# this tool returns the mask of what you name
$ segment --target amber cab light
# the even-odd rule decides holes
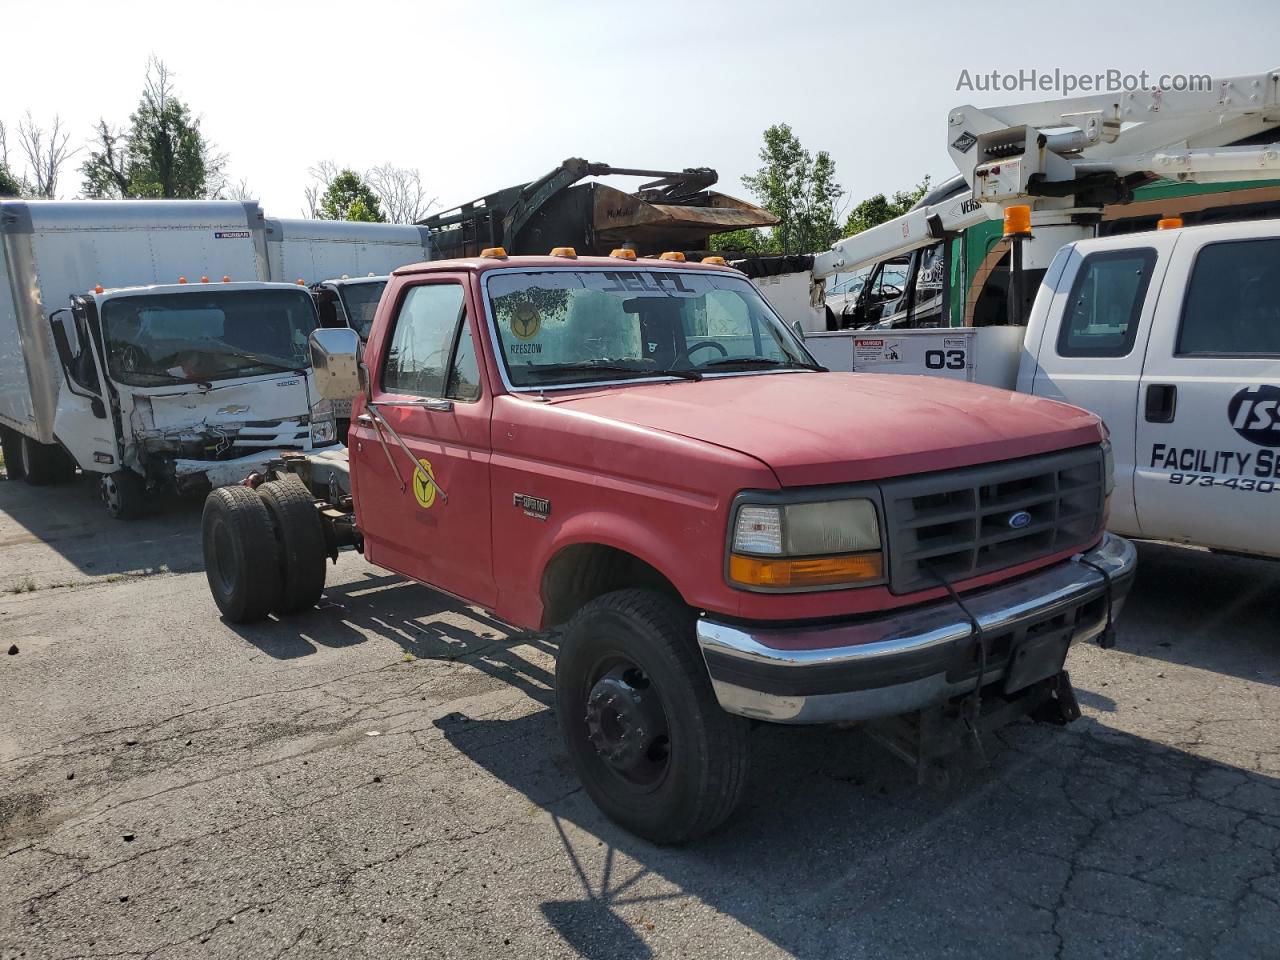
[[[1177,216],[1173,217],[1162,218],[1157,221],[1157,230],[1175,229],[1183,227],[1183,219]]]
[[[618,248],[611,251],[610,257],[636,261],[637,255],[634,250],[625,248]]]
[[[883,553],[874,551],[862,553],[800,558],[766,558],[734,554],[730,555],[729,578],[740,585],[779,589],[858,584],[883,579]]]
[[[720,265],[722,266],[727,265],[725,258],[718,256],[708,256],[703,258],[700,262],[704,264]]]
[[[576,259],[577,256],[575,248],[567,246],[554,247],[550,252],[550,256],[563,258]]]
[[[1027,205],[1012,205],[1004,210],[1003,234],[1005,238],[1015,237],[1017,238],[1026,237],[1031,234],[1031,207]]]
[[[685,255],[681,252],[677,251],[670,251],[660,254],[658,259],[668,261],[684,262],[686,259]]]
[[[484,248],[479,255],[483,258],[490,258],[503,259],[507,258],[507,254],[506,249],[500,246]]]

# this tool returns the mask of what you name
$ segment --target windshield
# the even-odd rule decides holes
[[[379,300],[387,282],[385,279],[376,281],[341,284],[338,289],[349,325],[357,331],[362,340],[367,340]]]
[[[109,372],[116,382],[136,386],[154,386],[172,383],[199,382],[308,368],[309,364],[307,337],[317,327],[317,315],[309,292],[302,290],[222,290],[116,297],[106,301],[101,315]]]
[[[696,377],[702,374],[764,369],[815,369],[812,359],[745,278],[710,272],[621,269],[617,270],[556,270],[489,274],[487,290],[506,367],[513,386],[543,386],[662,375]]]

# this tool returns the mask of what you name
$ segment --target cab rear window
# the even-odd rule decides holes
[[[1155,249],[1142,248],[1094,253],[1086,257],[1073,284],[1058,339],[1058,355],[1065,357],[1119,357],[1128,355],[1133,348],[1139,320],[1156,257]]]
[[[1180,356],[1280,357],[1280,237],[1209,243],[1197,255],[1184,301],[1176,352]]]

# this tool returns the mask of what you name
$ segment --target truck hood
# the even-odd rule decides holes
[[[867,481],[1027,456],[1098,442],[1104,437],[1100,419],[1086,411],[1062,403],[988,387],[930,377],[844,373],[794,373],[630,385],[554,400],[579,412],[708,442],[746,454],[768,465],[783,486]]]
[[[222,385],[215,381],[212,389],[203,391],[193,386],[188,389],[134,395],[143,430],[163,432],[186,429],[198,429],[205,426],[232,427],[253,423],[298,419],[309,415],[308,400],[305,378],[300,375],[278,375],[268,379],[262,378]]]

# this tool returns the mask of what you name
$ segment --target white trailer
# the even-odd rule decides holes
[[[309,285],[340,277],[384,276],[401,266],[433,259],[429,231],[424,226],[317,220],[268,218],[265,223],[266,245],[270,279],[282,282],[300,282]]]

